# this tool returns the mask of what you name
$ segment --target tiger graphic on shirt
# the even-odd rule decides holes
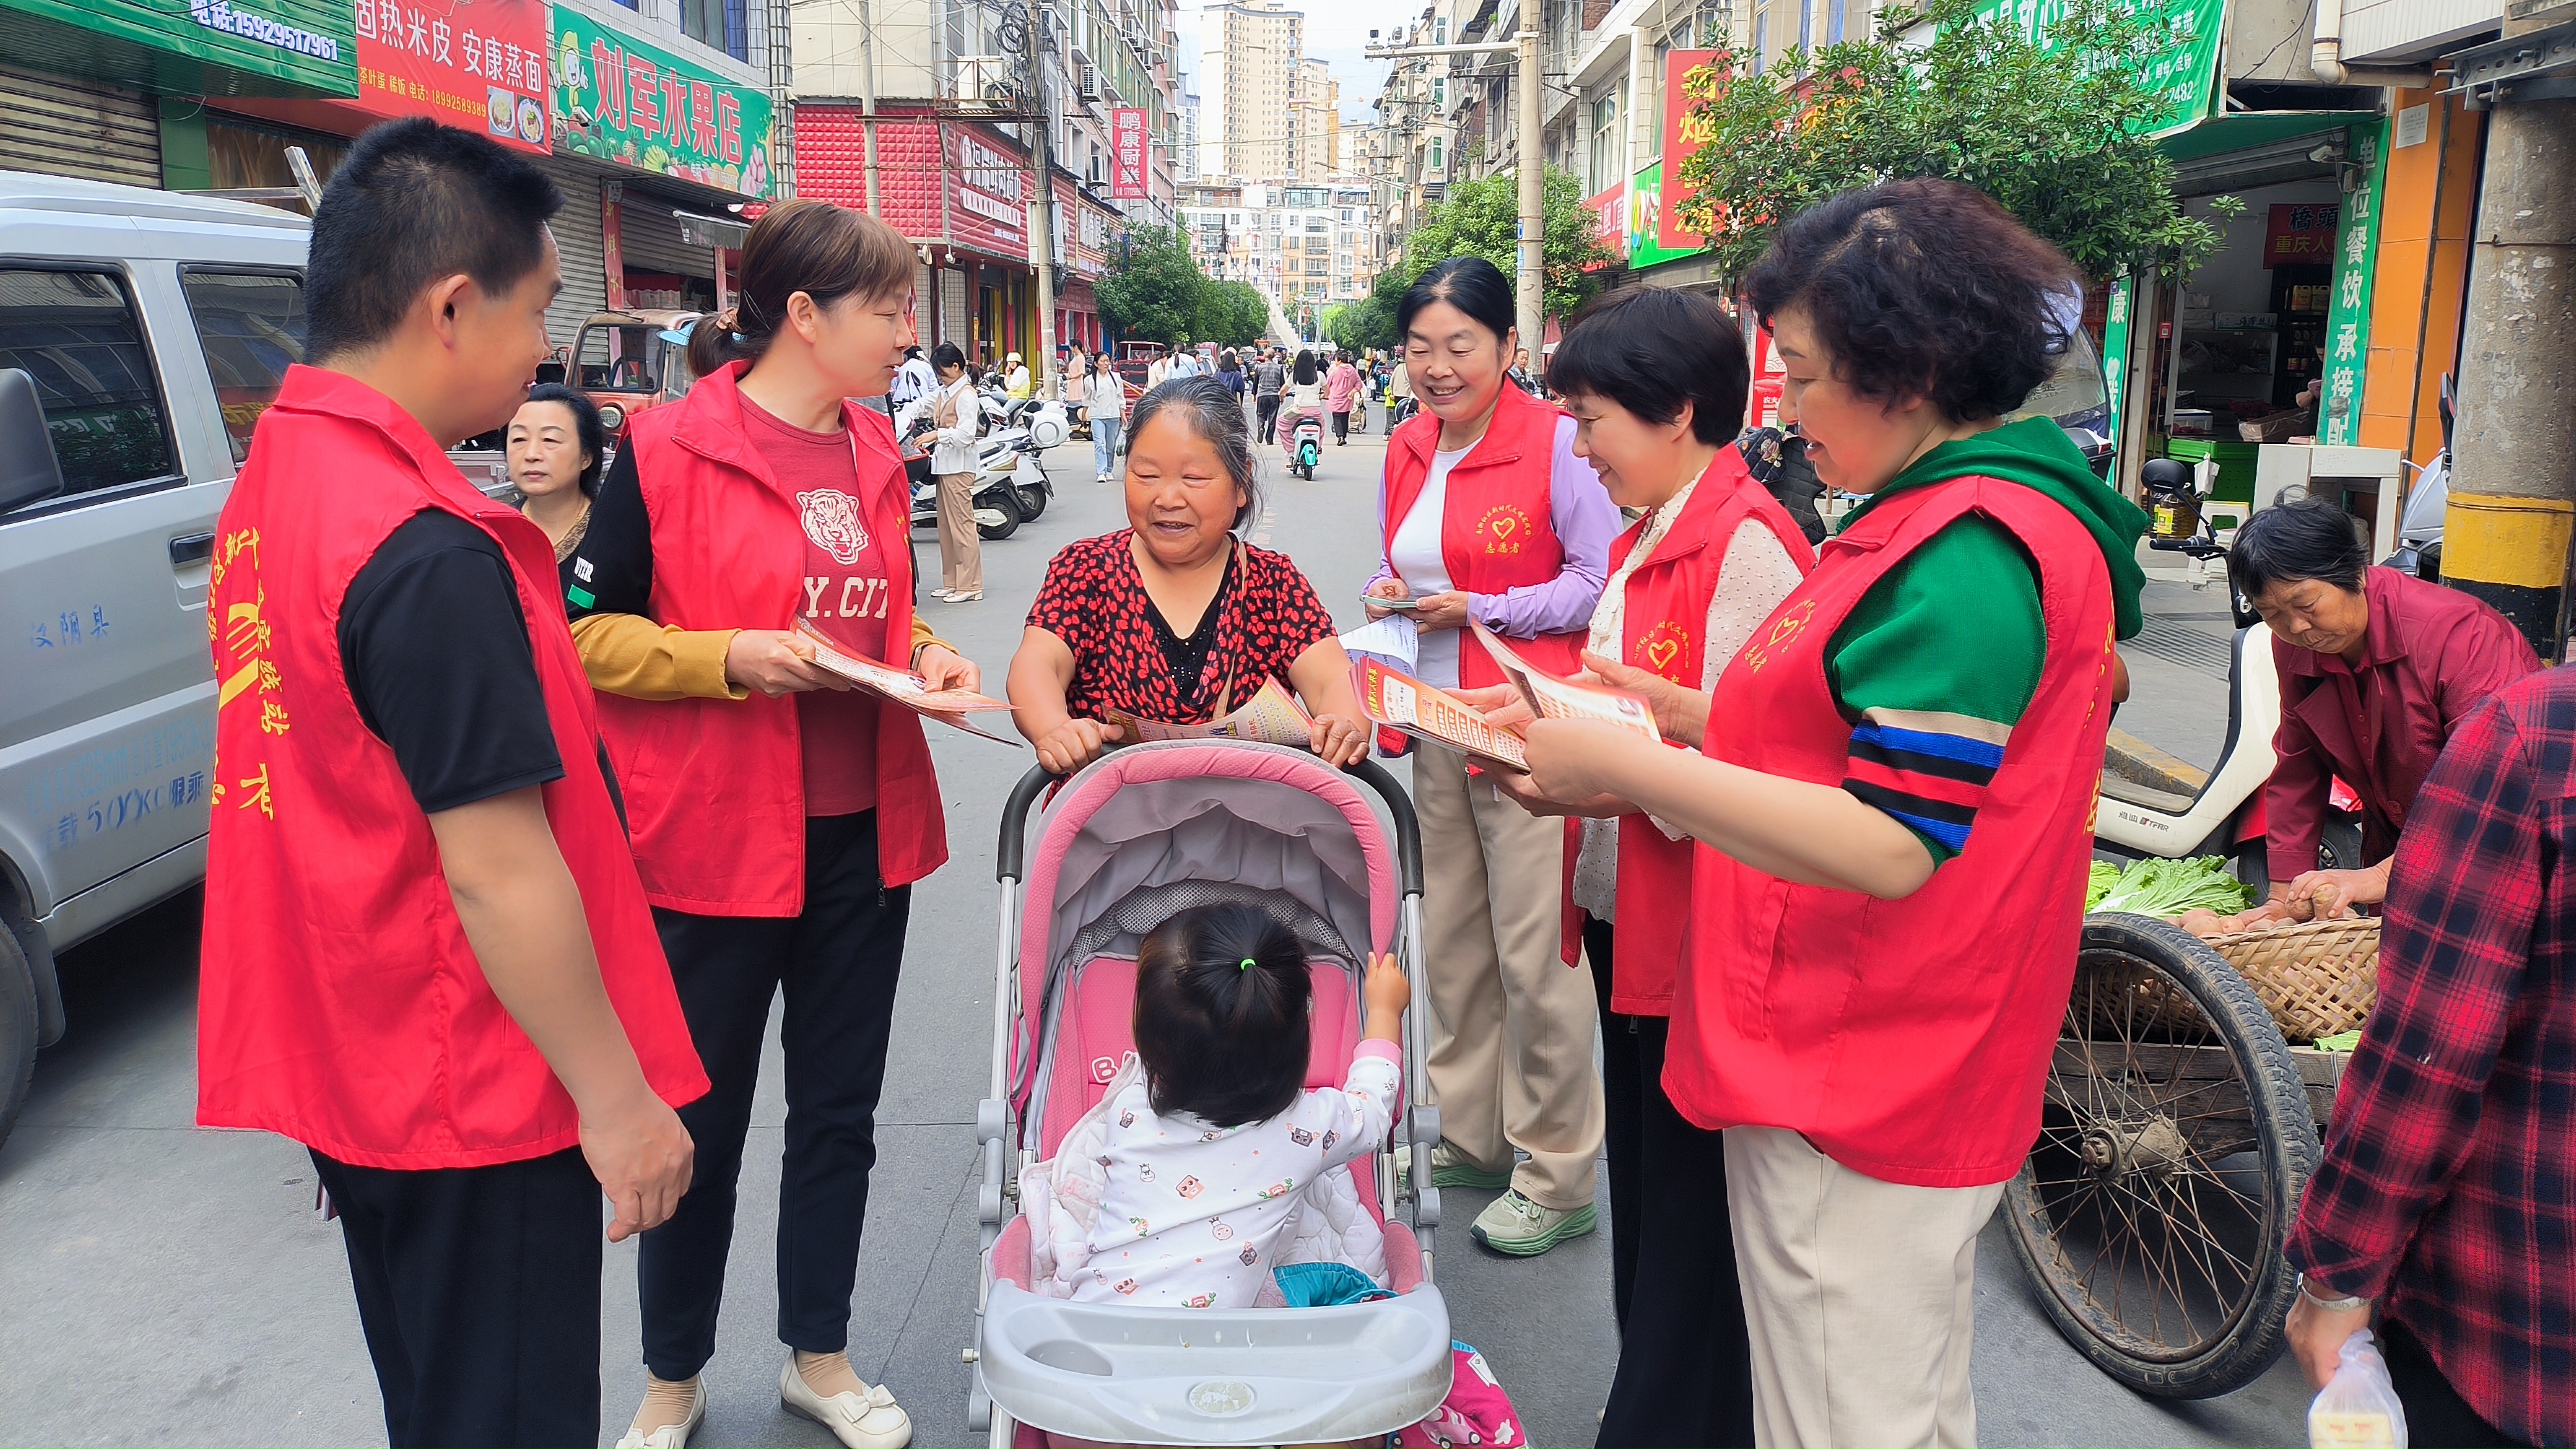
[[[797,493],[803,529],[810,541],[844,566],[855,564],[871,543],[857,501],[845,492],[833,489]]]

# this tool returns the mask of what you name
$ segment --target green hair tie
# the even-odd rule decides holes
[[[1240,970],[1247,972],[1252,969],[1256,964],[1255,958],[1247,957],[1240,962]]]

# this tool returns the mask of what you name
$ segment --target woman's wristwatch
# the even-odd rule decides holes
[[[2298,1275],[2298,1288],[2301,1296],[2318,1309],[2330,1312],[2347,1312],[2368,1307],[2374,1301],[2368,1297],[2352,1296],[2332,1298],[2322,1297],[2310,1290],[2306,1276],[2303,1272]]]

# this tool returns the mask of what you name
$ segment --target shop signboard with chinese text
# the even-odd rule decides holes
[[[2332,259],[2335,271],[2325,335],[2324,394],[2320,401],[2316,437],[2321,445],[2349,445],[2357,442],[2365,370],[2369,352],[2370,312],[2385,171],[2388,122],[2379,118],[2349,128],[2346,151],[2361,168],[2359,183],[2344,199]]]
[[[1628,192],[1628,264],[1631,269],[1640,269],[1697,254],[1697,248],[1667,248],[1660,243],[1661,227],[1663,166],[1659,160],[1636,173]]]
[[[2108,411],[2108,434],[2116,449],[2121,443],[2126,400],[2129,353],[2132,343],[2135,296],[2134,273],[2124,273],[2110,284],[2105,304],[2101,357]]]
[[[547,51],[551,7],[546,0],[355,0],[359,107],[387,118],[426,114],[444,123],[483,133],[508,146],[543,154],[549,150]]]
[[[2120,58],[2122,65],[2165,96],[2165,107],[2138,129],[2151,136],[2179,130],[2211,115],[2219,99],[2218,63],[2226,16],[2226,0],[2133,0],[2150,39]],[[2053,48],[2053,33],[2068,11],[2068,0],[1987,0],[1975,10],[1980,19],[2004,18],[2044,48]]]
[[[1624,265],[1629,241],[1628,185],[1620,182],[1585,200],[1584,205],[1592,215],[1594,237],[1611,259],[1596,265],[1596,269]]]
[[[1148,198],[1148,146],[1146,113],[1143,109],[1122,107],[1113,110],[1113,160],[1112,197],[1119,200]]]
[[[1662,119],[1661,162],[1663,175],[1673,178],[1678,190],[1682,163],[1707,142],[1707,122],[1693,116],[1686,80],[1693,70],[1709,65],[1721,54],[1716,50],[1672,50],[1665,55],[1664,113]],[[1658,207],[1656,242],[1661,249],[1678,253],[1695,252],[1707,246],[1705,237],[1680,228],[1678,204]]]
[[[2284,264],[2331,264],[2340,229],[2340,210],[2335,202],[2272,204],[2268,210],[2261,265],[2267,269]]]
[[[141,49],[158,85],[174,91],[346,98],[357,93],[357,52],[350,5],[341,0],[195,0],[0,0],[0,11],[38,17]],[[22,44],[47,44],[51,37],[21,37]],[[209,66],[229,75],[203,74]]]
[[[992,136],[965,124],[943,126],[949,191],[949,233],[955,244],[998,257],[1024,261],[1031,255],[1026,228],[1030,201],[1026,164],[1021,155]]]
[[[772,104],[762,87],[729,79],[609,27],[587,14],[566,7],[554,9],[553,113],[557,150],[752,196],[770,196],[777,182],[772,165]]]

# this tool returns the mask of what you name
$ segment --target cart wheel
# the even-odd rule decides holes
[[[2259,1377],[2278,1356],[2297,1281],[2281,1251],[2300,1198],[2319,1157],[2317,1123],[2287,1045],[2251,986],[2205,944],[2168,922],[2122,912],[2087,917],[2070,1005],[2047,1079],[2039,1143],[2004,1195],[2011,1241],[2046,1311],[2064,1335],[2103,1371],[2141,1393],[2202,1399],[2229,1392]]]

